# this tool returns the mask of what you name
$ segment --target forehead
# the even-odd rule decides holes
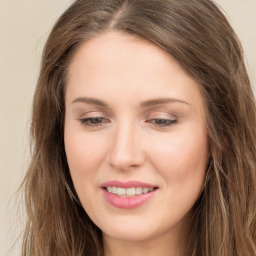
[[[67,96],[72,95],[72,97],[79,96],[78,94],[83,94],[87,96],[107,97],[111,100],[115,100],[124,96],[123,100],[135,100],[138,96],[142,101],[148,98],[159,98],[165,96],[180,97],[191,101],[198,101],[198,97],[201,97],[197,83],[189,76],[172,56],[159,47],[147,41],[125,34],[117,32],[109,32],[91,39],[82,44],[78,49],[74,56],[69,68],[68,73]],[[129,98],[130,93],[133,97]]]
[[[159,47],[148,41],[135,37],[131,35],[119,32],[108,32],[96,36],[83,43],[78,49],[73,57],[69,70],[69,75],[81,65],[89,71],[91,71],[102,68],[108,73],[113,66],[114,65],[119,65],[119,69],[115,71],[117,75],[121,70],[125,63],[125,68],[130,68],[126,73],[130,70],[138,70],[142,67],[150,68],[155,70],[164,68],[165,64],[172,62],[178,66],[175,62],[172,57]]]

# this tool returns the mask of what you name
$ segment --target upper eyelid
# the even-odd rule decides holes
[[[147,119],[177,119],[178,117],[177,115],[172,113],[166,112],[159,112],[161,111],[157,112],[150,113],[147,115]]]
[[[104,121],[108,121],[110,119],[100,116],[94,116],[90,117],[84,117],[77,119],[81,121],[89,120],[98,119],[96,118],[101,119]]]
[[[78,104],[74,104],[73,109],[74,116],[75,115],[84,116],[92,114],[93,116],[93,113],[99,116],[113,116],[113,112],[108,108],[104,106],[84,103],[78,102]]]
[[[145,121],[147,122],[161,120],[173,122],[178,122],[178,118],[152,118]]]
[[[93,127],[91,128],[96,127],[103,126],[108,123],[108,119],[107,119],[103,117],[88,117],[86,118],[80,118],[79,120],[82,125],[88,127]],[[98,118],[102,119],[102,121],[98,123],[97,122],[95,123],[92,122],[93,119],[95,119]]]
[[[88,112],[83,112],[83,113],[79,115],[79,119],[91,118],[100,117],[107,118],[107,116],[104,112],[100,111],[86,111]]]
[[[112,122],[111,121],[111,120],[107,118],[100,116],[93,116],[91,117],[85,117],[77,119],[81,121],[82,122],[83,122],[95,119],[97,118],[102,119],[103,122],[102,123]],[[164,120],[173,122],[177,122],[178,120],[178,118],[163,118],[157,117],[159,118],[151,118],[145,119],[145,122],[149,122],[155,120]]]
[[[79,120],[82,126],[90,128],[103,128],[109,125],[110,122],[111,124],[111,120],[108,119],[100,116],[93,116],[95,117],[90,117],[80,118]],[[145,122],[145,123],[151,124],[153,128],[154,127],[158,129],[165,129],[170,128],[179,122],[177,118],[153,118],[144,120]],[[98,119],[96,118],[103,119],[99,122],[94,123],[93,120],[94,119]],[[160,120],[165,122],[160,123],[162,122],[158,123],[157,121],[161,121]]]
[[[83,119],[96,118],[111,119],[113,119],[105,114],[96,111],[92,111],[90,112],[81,114],[79,118],[77,119]],[[179,118],[175,115],[166,114],[164,115],[158,114],[160,115],[152,115],[148,114],[145,118],[142,118],[146,120],[163,119],[170,120],[175,120]],[[90,115],[91,114],[93,115]]]
[[[177,110],[161,109],[163,108],[159,109],[152,109],[138,113],[138,118],[145,121],[145,120],[154,119],[168,119],[172,120],[176,119],[180,117],[180,113],[177,113]],[[112,113],[112,114],[105,110],[96,108],[94,109],[86,109],[80,108],[73,114],[75,114],[77,118],[75,119],[80,119],[97,117],[101,117],[106,118],[113,121],[119,119],[117,118],[119,117]]]

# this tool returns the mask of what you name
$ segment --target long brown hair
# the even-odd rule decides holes
[[[77,0],[59,19],[53,29],[44,48],[41,70],[34,98],[31,131],[32,160],[23,183],[27,213],[27,222],[23,242],[23,255],[59,255],[88,256],[103,255],[103,246],[101,232],[89,218],[80,203],[73,186],[64,150],[63,127],[65,110],[64,99],[67,69],[77,48],[84,42],[94,36],[112,30],[121,31],[149,41],[157,45],[173,56],[193,79],[198,82],[206,107],[208,131],[211,155],[204,188],[200,197],[193,208],[193,216],[190,234],[191,238],[187,246],[188,256],[249,256],[256,255],[256,112],[255,101],[249,79],[244,65],[243,54],[238,38],[225,17],[216,5],[209,0]]]

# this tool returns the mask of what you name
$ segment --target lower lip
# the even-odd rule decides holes
[[[152,198],[156,191],[156,189],[150,192],[144,194],[127,197],[125,197],[119,196],[109,192],[105,189],[102,189],[103,191],[104,196],[108,203],[115,207],[123,209],[133,209],[141,206],[146,203],[146,202]]]

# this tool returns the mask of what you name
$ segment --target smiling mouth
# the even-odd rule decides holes
[[[109,193],[124,197],[129,197],[136,196],[149,193],[159,188],[155,187],[132,187],[128,188],[118,187],[114,187],[108,186],[103,188],[109,192]]]

